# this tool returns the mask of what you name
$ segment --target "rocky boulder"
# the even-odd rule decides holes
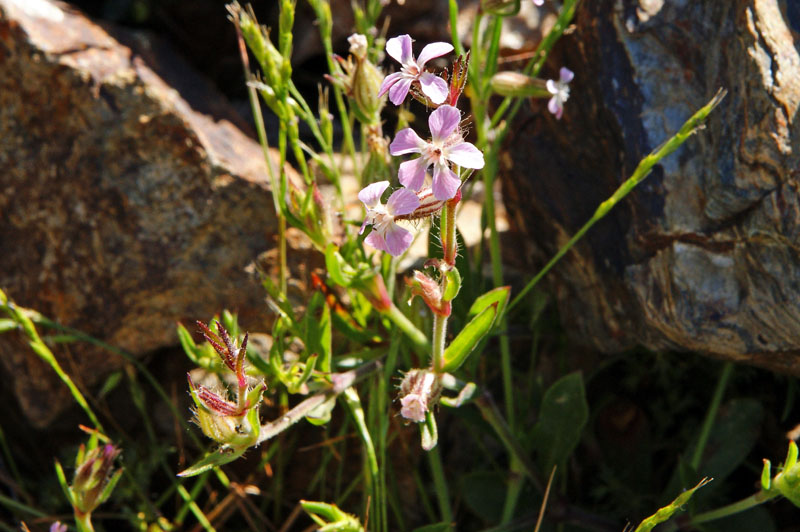
[[[277,226],[261,148],[234,124],[239,120],[222,98],[176,57],[157,53],[150,40],[102,27],[64,4],[43,0],[0,0],[0,286],[18,303],[137,355],[176,343],[175,321],[205,319],[225,308],[238,311],[245,325],[263,327],[267,315],[263,292],[247,269],[260,253],[275,246]],[[63,386],[15,333],[0,335],[0,378],[12,386],[24,412],[35,425],[46,425],[69,401]],[[55,349],[66,370],[80,382],[91,385],[122,361],[84,343]],[[169,83],[159,74],[160,60],[173,75]]]
[[[568,330],[574,337],[606,351],[617,352],[640,344],[655,350],[689,350],[800,375],[800,198],[797,191],[800,172],[800,3],[775,0],[674,0],[601,0],[580,3],[575,30],[561,41],[545,74],[557,78],[559,66],[566,65],[577,73],[563,119],[557,122],[545,109],[546,100],[521,114],[509,145],[510,163],[504,193],[512,222],[527,241],[527,260],[540,266],[632,172],[640,159],[676,132],[681,123],[723,86],[730,92],[702,131],[656,168],[648,179],[602,222],[559,264],[549,278]]]

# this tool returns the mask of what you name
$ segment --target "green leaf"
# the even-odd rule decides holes
[[[660,508],[657,512],[640,523],[634,532],[649,532],[657,525],[667,520],[684,505],[688,502],[696,490],[710,482],[710,479],[704,479],[694,487],[685,491],[675,498],[672,503],[667,506]]]
[[[336,394],[332,394],[325,401],[308,412],[305,417],[311,424],[319,426],[328,423],[331,418],[331,414],[336,404]]]
[[[507,479],[498,471],[474,471],[461,476],[458,483],[465,505],[474,513],[488,523],[496,523],[500,521],[505,497]]]
[[[442,371],[447,372],[451,372],[459,368],[478,344],[483,337],[490,331],[498,312],[498,303],[496,302],[486,308],[471,320],[445,350],[444,355],[444,363]]]
[[[338,285],[344,287],[349,287],[356,272],[344,259],[338,252],[338,248],[333,244],[329,244],[325,251],[326,268],[331,279]]]
[[[178,477],[189,477],[198,475],[217,467],[226,464],[235,460],[244,454],[246,446],[238,450],[228,449],[222,449],[212,452],[192,466],[177,474]]]
[[[477,315],[491,305],[497,303],[498,307],[498,313],[502,314],[505,307],[508,302],[510,294],[510,286],[502,286],[489,291],[478,297],[473,303],[469,311],[469,315],[472,316]]]
[[[538,460],[542,471],[551,471],[555,465],[563,472],[566,461],[579,442],[583,429],[587,422],[589,414],[581,372],[577,372],[565,376],[558,380],[545,392],[539,414],[539,419],[532,431],[532,441],[538,454]]]

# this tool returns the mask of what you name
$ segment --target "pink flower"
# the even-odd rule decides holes
[[[548,110],[558,119],[562,118],[563,110],[563,104],[568,100],[570,92],[568,85],[574,77],[574,73],[564,66],[560,70],[560,77],[559,81],[547,80],[546,85],[547,90],[554,96],[548,101]]]
[[[409,231],[398,226],[395,222],[395,217],[409,214],[416,210],[420,203],[419,199],[415,193],[407,189],[400,189],[392,193],[385,206],[380,201],[381,196],[389,185],[389,181],[381,181],[367,186],[359,192],[358,197],[365,205],[367,213],[359,234],[363,233],[367,225],[373,225],[373,231],[366,237],[365,242],[377,250],[385,251],[394,256],[398,256],[407,250],[413,240],[413,236]]]
[[[447,43],[441,42],[430,43],[424,47],[416,61],[412,54],[412,40],[409,35],[401,35],[388,40],[386,44],[387,53],[401,64],[401,71],[386,76],[380,88],[379,97],[383,96],[388,90],[390,100],[397,106],[402,104],[413,82],[418,81],[424,94],[435,104],[440,104],[444,102],[449,92],[447,83],[441,78],[432,73],[424,71],[424,66],[429,60],[447,54],[453,50],[453,46]]]
[[[533,2],[536,6],[540,6],[544,5],[544,0],[532,0]]]
[[[431,113],[428,124],[433,138],[430,142],[424,141],[410,128],[400,130],[390,146],[390,154],[399,155],[414,153],[420,153],[421,157],[401,163],[398,175],[400,181],[404,186],[416,191],[423,187],[428,166],[434,165],[432,189],[437,200],[447,200],[453,198],[461,185],[461,180],[449,167],[450,162],[462,167],[473,169],[483,168],[484,164],[483,154],[473,144],[464,141],[459,125],[461,114],[457,108],[447,105],[442,105]]]

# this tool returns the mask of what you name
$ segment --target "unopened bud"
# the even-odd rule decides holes
[[[412,296],[420,296],[433,313],[443,316],[449,316],[451,312],[451,305],[449,301],[443,301],[441,288],[439,283],[424,273],[416,270],[412,278],[406,278],[406,284],[410,289]]]
[[[547,89],[545,80],[531,77],[517,72],[509,71],[504,71],[494,75],[491,80],[491,87],[494,92],[502,96],[521,97],[550,98],[552,95]]]
[[[77,467],[71,489],[73,503],[76,509],[83,514],[90,513],[107,499],[111,492],[109,485],[113,490],[113,484],[122,472],[121,470],[114,471],[113,465],[116,457],[120,454],[120,450],[110,443],[93,448],[85,455],[83,461]],[[83,454],[84,445],[80,454]]]
[[[377,311],[382,312],[389,310],[392,306],[392,301],[389,295],[382,277],[378,273],[365,278],[354,279],[351,286],[357,289],[363,295],[364,295]]]

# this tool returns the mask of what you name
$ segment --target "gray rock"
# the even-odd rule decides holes
[[[14,301],[138,355],[176,343],[175,321],[205,319],[227,307],[239,312],[244,325],[264,324],[267,315],[263,292],[245,269],[260,253],[274,246],[277,226],[262,153],[258,145],[233,124],[235,113],[187,67],[179,64],[182,82],[193,90],[176,89],[161,78],[136,51],[122,44],[112,29],[104,29],[66,5],[45,0],[0,0],[0,284]],[[43,427],[70,403],[62,384],[14,332],[0,336],[0,366],[31,423]],[[55,349],[64,367],[80,383],[91,385],[122,361],[88,344],[72,344]],[[197,104],[193,107],[181,95],[192,93]]]
[[[639,160],[665,140],[722,86],[730,92],[708,121],[708,127],[654,169],[652,175],[566,257],[550,277],[566,326],[573,336],[611,353],[640,345],[656,350],[672,349],[689,350],[800,375],[800,202],[797,195],[800,172],[800,3],[774,0],[683,0],[602,0],[581,3],[574,32],[560,43],[546,73],[555,78],[562,63],[577,73],[562,121],[555,121],[541,100],[521,115],[510,146],[527,145],[525,150],[510,149],[511,161],[504,193],[514,224],[528,243],[526,260],[540,265],[588,219],[596,208],[634,169]]]

